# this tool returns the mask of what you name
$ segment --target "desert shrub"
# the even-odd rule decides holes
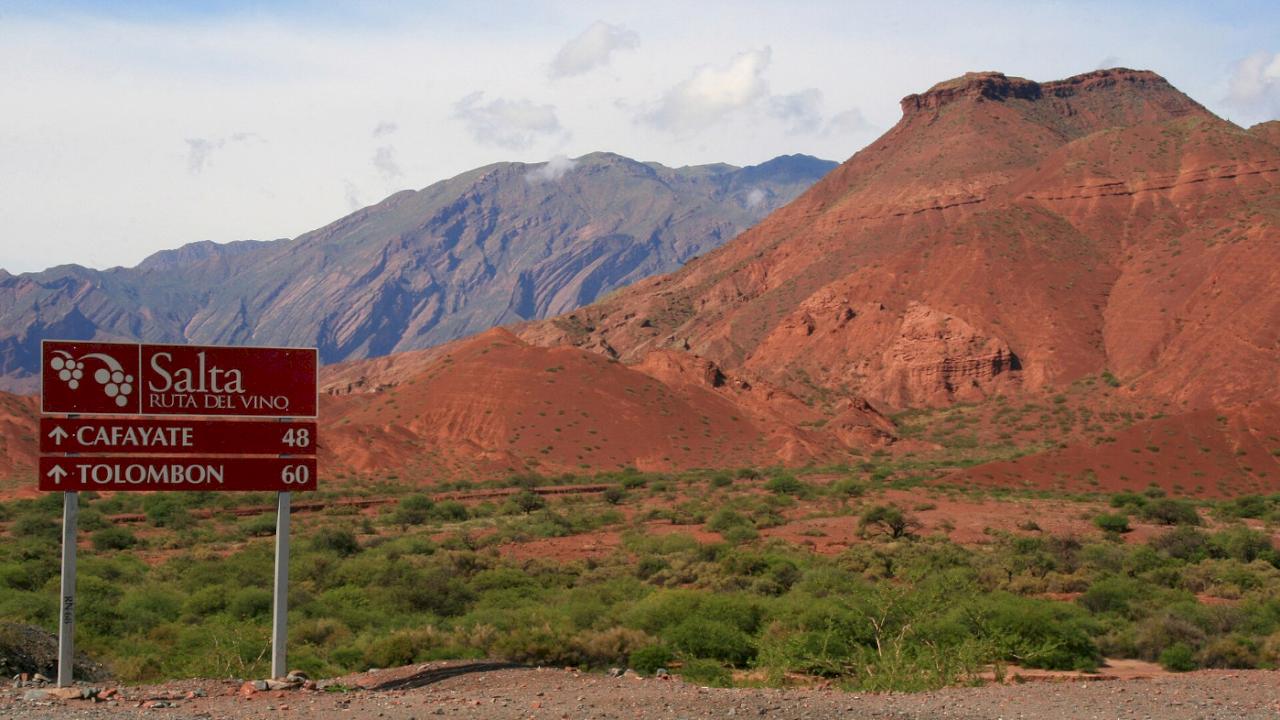
[[[1079,599],[1080,605],[1095,614],[1113,613],[1127,616],[1130,612],[1132,603],[1145,593],[1145,589],[1141,583],[1130,578],[1120,577],[1106,577],[1092,583],[1088,589]]]
[[[765,489],[780,495],[807,496],[810,490],[809,486],[790,473],[780,473],[770,478],[765,484]]]
[[[866,484],[855,478],[843,478],[833,483],[830,487],[831,494],[837,497],[862,497],[866,492]]]
[[[1201,520],[1195,506],[1188,501],[1169,498],[1158,498],[1149,502],[1139,510],[1141,516],[1145,519],[1167,525],[1186,525],[1197,526],[1201,524]]]
[[[126,528],[111,526],[96,531],[90,536],[94,548],[99,551],[120,550],[127,549],[134,546],[138,541],[132,532]]]
[[[122,597],[118,606],[121,618],[120,625],[122,631],[144,633],[156,626],[175,620],[183,604],[183,597],[173,590],[163,587],[144,587],[130,589]]]
[[[732,674],[717,661],[693,658],[685,661],[679,672],[680,677],[688,682],[710,687],[732,687]]]
[[[1160,653],[1159,660],[1160,665],[1165,669],[1172,672],[1185,672],[1194,670],[1198,667],[1195,660],[1195,653],[1189,646],[1183,643],[1176,643]]]
[[[1133,643],[1139,658],[1150,661],[1159,661],[1165,651],[1180,644],[1191,650],[1203,644],[1207,636],[1203,626],[1208,621],[1204,608],[1193,600],[1169,606],[1159,612],[1140,621],[1135,627]]]
[[[1173,558],[1190,562],[1196,562],[1208,556],[1209,550],[1209,539],[1206,534],[1192,527],[1184,526],[1178,527],[1152,538],[1149,542],[1151,547]]]
[[[1128,508],[1134,510],[1139,510],[1147,504],[1148,500],[1146,496],[1137,493],[1129,492],[1121,492],[1113,495],[1110,499],[1110,505],[1114,508]]]
[[[752,638],[740,629],[729,623],[704,617],[688,617],[664,632],[664,638],[673,648],[694,658],[707,658],[717,660],[739,666],[745,666],[755,655],[755,648]]]
[[[758,535],[754,523],[748,518],[729,508],[720,508],[707,521],[706,525],[709,530],[720,533],[728,541],[735,544],[755,539]]]
[[[1226,517],[1239,518],[1261,518],[1271,510],[1271,502],[1259,495],[1246,495],[1234,498],[1220,506],[1219,512]]]
[[[604,491],[603,496],[604,500],[608,503],[614,505],[620,504],[626,498],[626,491],[619,486],[611,486]]]
[[[15,537],[37,539],[52,542],[56,542],[60,537],[60,525],[47,517],[34,514],[22,514],[10,525],[10,531]]]
[[[448,522],[453,521],[462,521],[468,519],[469,513],[465,505],[459,501],[453,500],[447,500],[436,504],[433,508],[431,513],[433,517],[439,520]]]
[[[673,658],[673,653],[667,646],[659,644],[653,644],[638,649],[631,653],[628,662],[629,666],[637,672],[643,675],[651,675],[660,668],[666,668]]]
[[[1208,537],[1209,551],[1213,557],[1232,559],[1244,563],[1249,563],[1261,559],[1274,565],[1278,564],[1277,552],[1269,535],[1238,524]]]
[[[420,525],[424,523],[431,517],[434,506],[433,500],[429,496],[414,493],[402,498],[393,512],[392,521],[396,524],[404,526],[413,525]]]
[[[721,471],[712,475],[710,479],[710,484],[716,488],[725,488],[731,486],[733,483],[734,479],[732,474],[726,471]]]
[[[243,522],[240,526],[241,531],[246,535],[252,537],[266,537],[273,536],[276,530],[277,518],[271,514],[265,513],[250,517]]]
[[[221,585],[209,585],[187,595],[183,603],[183,612],[188,615],[200,618],[222,611],[227,606],[228,589]]]
[[[1247,669],[1256,667],[1258,663],[1258,655],[1255,649],[1237,637],[1219,637],[1208,642],[1196,655],[1197,666],[1204,668],[1233,669]]]
[[[155,493],[144,495],[142,502],[144,512],[149,522],[156,527],[163,527],[175,529],[182,529],[191,527],[194,523],[187,506],[177,493]]]
[[[883,535],[893,539],[909,537],[920,527],[920,523],[895,505],[875,505],[864,510],[859,519],[859,527],[864,533]]]
[[[655,639],[642,631],[624,627],[611,627],[600,630],[584,630],[575,635],[571,643],[582,662],[594,667],[600,667],[623,664],[643,648],[654,647]]]
[[[977,622],[980,635],[992,641],[1004,659],[1030,667],[1061,670],[1095,670],[1102,659],[1097,647],[1091,636],[1092,624],[1080,609],[1070,606],[1000,593],[978,599],[970,621]]]
[[[546,501],[542,496],[527,490],[512,496],[510,503],[519,511],[528,514],[546,507]]]
[[[1123,514],[1100,514],[1093,519],[1094,525],[1106,532],[1120,534],[1130,532],[1128,517]]]
[[[312,537],[310,542],[312,549],[323,552],[330,552],[342,556],[349,556],[354,555],[360,551],[360,545],[354,533],[347,528],[328,526],[319,529]]]
[[[239,619],[248,619],[266,616],[270,613],[273,599],[272,592],[263,588],[253,587],[246,587],[234,592],[227,604],[227,611],[233,617]]]

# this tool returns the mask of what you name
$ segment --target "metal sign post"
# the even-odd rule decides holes
[[[275,556],[275,574],[274,578],[271,677],[282,678],[288,673],[286,662],[288,593],[288,570],[291,492],[278,492],[278,499]]]
[[[62,539],[59,629],[57,680],[57,687],[69,687],[73,681],[74,645],[74,620],[76,577],[76,543],[78,512],[78,492],[64,492]]]

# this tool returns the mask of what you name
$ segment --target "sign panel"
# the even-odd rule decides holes
[[[71,341],[43,341],[42,346],[42,411],[46,413],[316,417],[318,356],[316,349],[235,347],[102,343]]]
[[[285,422],[217,420],[180,420],[101,418],[58,419],[45,417],[40,420],[40,453],[119,454],[228,454],[315,455],[317,430],[314,421]]]
[[[87,456],[69,457],[41,457],[39,467],[39,489],[43,491],[272,491],[287,492],[316,490],[316,460],[311,458],[172,457],[168,458],[146,457],[142,458]]]

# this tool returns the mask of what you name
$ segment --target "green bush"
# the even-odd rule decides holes
[[[1195,653],[1190,647],[1183,643],[1177,643],[1162,652],[1159,657],[1159,663],[1165,669],[1172,672],[1184,672],[1195,670],[1198,666],[1195,660]]]
[[[458,501],[452,500],[446,500],[435,505],[432,512],[433,516],[437,519],[442,521],[449,522],[463,521],[468,519],[470,515],[465,505]]]
[[[434,504],[431,498],[421,494],[411,494],[401,499],[392,515],[392,520],[395,524],[404,526],[413,525],[420,525],[426,522],[432,515]]]
[[[329,526],[319,529],[312,537],[310,542],[313,549],[335,553],[341,556],[350,556],[360,552],[360,545],[355,535],[350,529]]]
[[[808,496],[810,490],[809,486],[790,473],[779,473],[768,480],[765,485],[766,489],[776,494],[782,495],[803,496]]]
[[[241,620],[267,616],[271,611],[273,597],[272,592],[264,588],[246,587],[235,592],[231,597],[227,605],[227,610],[233,617]]]
[[[1167,525],[1186,525],[1197,526],[1201,524],[1201,520],[1195,506],[1188,501],[1169,498],[1157,498],[1147,503],[1139,512],[1144,519]]]
[[[1106,532],[1120,534],[1127,533],[1131,531],[1128,521],[1128,516],[1121,514],[1100,514],[1094,518],[1094,524],[1099,528]]]
[[[756,650],[751,637],[739,628],[729,623],[702,617],[688,617],[665,632],[663,637],[673,648],[694,658],[704,658],[717,660],[739,666],[744,666],[754,658]]]
[[[112,526],[98,530],[92,534],[91,541],[94,548],[99,551],[122,550],[132,547],[137,543],[137,539],[131,531],[126,528]]]
[[[620,504],[626,496],[625,490],[619,486],[612,486],[604,490],[603,497],[606,502],[612,505]]]
[[[1197,562],[1207,557],[1209,553],[1209,536],[1194,527],[1182,526],[1173,529],[1161,535],[1153,537],[1149,542],[1151,547],[1166,554],[1170,557],[1189,562]]]
[[[652,675],[660,668],[667,668],[674,656],[667,646],[658,644],[644,647],[631,653],[628,663],[631,668],[643,675]]]
[[[679,672],[680,677],[686,682],[711,687],[732,687],[732,674],[719,663],[713,660],[707,660],[694,658],[685,661]]]

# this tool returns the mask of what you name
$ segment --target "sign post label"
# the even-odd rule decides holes
[[[122,454],[268,454],[312,455],[316,453],[317,430],[315,421],[282,422],[266,421],[127,419],[115,418],[85,418],[63,419],[45,417],[40,420],[40,449],[41,453]]]
[[[75,456],[71,457],[41,457],[39,467],[39,490],[72,492],[85,490],[138,491],[307,491],[316,489],[316,458],[170,457],[166,458],[140,457]]]

